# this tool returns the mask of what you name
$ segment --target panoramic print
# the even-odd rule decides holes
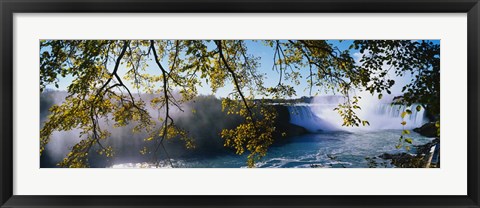
[[[41,168],[440,168],[440,40],[277,40],[40,40],[39,62],[40,70],[40,129],[39,148]]]

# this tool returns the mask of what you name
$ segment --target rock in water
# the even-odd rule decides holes
[[[418,128],[413,129],[413,131],[414,131],[422,135],[422,136],[429,137],[437,137],[437,127],[435,126],[435,122],[429,122]]]

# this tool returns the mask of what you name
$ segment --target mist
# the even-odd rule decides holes
[[[165,146],[171,158],[186,158],[201,155],[206,157],[224,154],[234,154],[230,149],[223,147],[224,141],[220,136],[221,130],[233,128],[243,121],[241,117],[234,115],[228,115],[222,111],[221,101],[214,96],[204,96],[202,95],[189,102],[185,103],[181,106],[181,110],[175,106],[171,106],[170,114],[175,121],[175,125],[185,130],[190,137],[194,139],[195,149],[186,149],[184,142],[177,139],[170,139],[164,141]],[[113,146],[115,156],[111,158],[106,158],[97,154],[89,154],[89,162],[91,167],[103,167],[117,163],[140,162],[151,161],[154,156],[150,154],[141,155],[140,151],[144,146],[154,149],[154,142],[143,140],[148,137],[146,132],[133,133],[132,130],[135,125],[133,122],[121,127],[114,127],[112,121],[107,122],[107,119],[101,119],[99,123],[102,129],[107,129],[111,134],[107,140],[102,141],[103,146]],[[79,128],[68,131],[55,132],[50,136],[50,141],[46,146],[45,150],[41,157],[41,167],[55,167],[70,151],[73,146],[86,137],[79,137],[80,132]],[[67,93],[63,91],[48,91],[41,94],[40,103],[40,126],[42,127],[47,118],[50,113],[48,109],[55,104],[61,104],[65,99]],[[142,94],[141,96],[135,95],[137,99],[141,98],[146,104],[145,108],[157,122],[156,128],[159,128],[161,122],[157,118],[163,118],[165,112],[163,110],[153,109],[149,103],[155,95]],[[165,153],[159,150],[158,155],[158,159],[166,159]]]

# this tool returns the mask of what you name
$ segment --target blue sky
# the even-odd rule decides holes
[[[277,85],[279,77],[278,72],[272,69],[273,63],[274,48],[269,47],[258,41],[247,41],[247,45],[249,53],[260,58],[259,62],[261,66],[257,69],[259,73],[265,74],[265,78],[264,83],[266,87],[273,87]],[[285,84],[289,84],[294,87],[298,95],[294,97],[309,96],[309,87],[306,81],[306,77],[308,76],[309,71],[306,67],[304,71],[302,68],[301,73],[303,78],[301,84],[297,86],[293,83],[286,80],[282,82]],[[410,77],[397,77],[392,73],[391,78],[397,81],[392,90],[392,94],[400,94],[400,90],[404,85],[410,81]],[[329,40],[328,42],[341,50],[347,50],[353,41],[351,40],[340,41],[336,40]],[[227,82],[225,87],[219,89],[214,95],[218,97],[224,97],[233,91],[233,85]],[[72,82],[73,78],[68,76],[64,78],[60,78],[58,90],[66,90],[69,84]],[[209,84],[203,83],[203,86],[198,87],[199,94],[208,95],[214,94],[208,85]],[[147,72],[153,74],[159,74],[159,71],[155,63],[152,61],[147,69]],[[127,71],[124,65],[119,67],[119,75],[122,76]],[[351,57],[359,57],[359,52],[354,50],[350,50]],[[312,95],[316,92],[320,94],[326,94],[323,90],[319,91],[319,89],[313,88]],[[431,40],[433,43],[440,44],[440,40]],[[164,66],[168,66],[167,61],[162,61]],[[55,88],[53,85],[52,86],[48,86],[48,88]],[[130,82],[125,84],[130,85]]]

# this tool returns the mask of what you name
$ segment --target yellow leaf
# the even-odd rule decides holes
[[[405,141],[406,142],[410,144],[412,144],[412,139],[410,138],[406,138]]]

